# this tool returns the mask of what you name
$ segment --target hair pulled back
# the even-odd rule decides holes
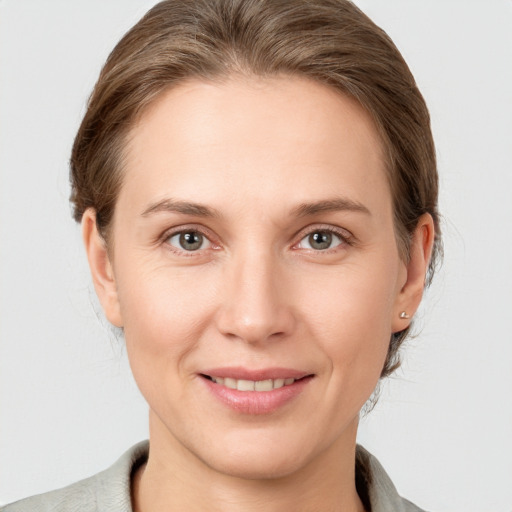
[[[411,236],[421,215],[428,212],[434,219],[436,237],[428,278],[432,277],[440,247],[439,215],[437,209],[438,183],[435,153],[428,110],[408,67],[390,38],[349,0],[165,0],[152,8],[121,40],[107,59],[89,101],[87,110],[76,137],[72,151],[70,176],[75,220],[79,222],[87,208],[95,208],[98,228],[107,243],[116,201],[123,181],[123,150],[129,130],[147,106],[164,91],[186,79],[214,80],[239,73],[264,77],[283,75],[307,77],[327,85],[357,100],[371,115],[380,134],[385,151],[388,177],[393,198],[395,232],[402,257],[407,260]],[[392,335],[382,377],[388,375],[399,365],[398,350],[410,329]]]

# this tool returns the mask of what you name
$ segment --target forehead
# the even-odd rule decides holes
[[[356,101],[320,83],[298,77],[260,78],[235,77],[222,82],[187,81],[163,93],[141,116],[131,131],[125,154],[125,178],[120,197],[130,194],[130,202],[141,209],[148,200],[167,195],[201,202],[226,204],[226,200],[243,202],[250,197],[263,201],[304,202],[324,199],[327,195],[341,194],[357,201],[390,204],[390,194],[386,176],[381,142],[371,117]]]

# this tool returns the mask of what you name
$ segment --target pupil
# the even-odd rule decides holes
[[[320,250],[324,250],[330,247],[332,239],[332,234],[328,232],[314,232],[309,237],[309,243],[312,248]]]
[[[180,245],[185,249],[191,251],[197,250],[202,246],[203,237],[200,233],[194,232],[187,232],[180,235]]]

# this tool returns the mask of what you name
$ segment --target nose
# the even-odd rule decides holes
[[[226,272],[222,295],[222,302],[217,315],[217,328],[224,336],[245,341],[252,344],[263,343],[288,336],[292,333],[295,327],[296,321],[287,284],[285,265],[263,251],[259,251],[241,255],[235,260],[230,261],[229,268]]]

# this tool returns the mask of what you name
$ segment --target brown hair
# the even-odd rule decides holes
[[[74,205],[74,217],[78,222],[88,207],[96,210],[98,228],[107,241],[115,204],[123,180],[122,157],[127,134],[137,118],[152,101],[165,90],[188,78],[208,80],[240,73],[262,76],[295,75],[312,78],[354,98],[371,114],[382,139],[393,200],[397,243],[403,258],[407,260],[410,238],[421,215],[428,212],[434,219],[436,238],[427,281],[431,280],[440,248],[440,233],[437,207],[438,185],[435,153],[428,110],[408,67],[390,38],[349,0],[165,0],[152,8],[122,39],[109,56],[88,103],[88,108],[75,140],[71,158],[71,200]],[[409,329],[392,335],[382,376],[388,375],[399,365],[398,350]]]

